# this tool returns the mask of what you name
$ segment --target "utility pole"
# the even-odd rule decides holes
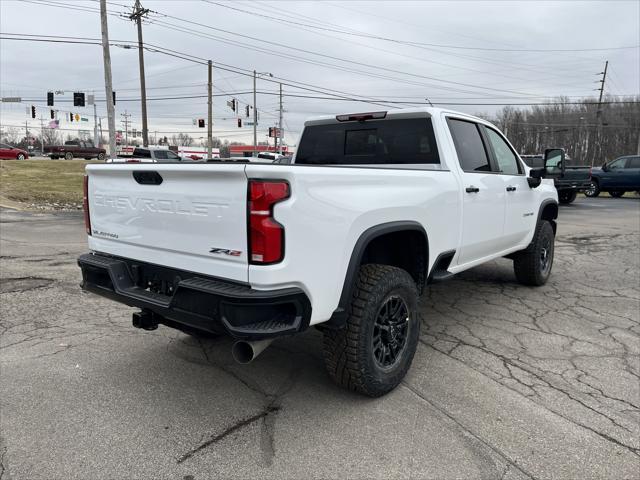
[[[139,62],[140,76],[141,100],[142,122],[142,126],[143,146],[147,147],[149,143],[148,138],[147,110],[146,99],[146,88],[144,66],[144,53],[142,34],[142,17],[146,15],[149,11],[149,9],[142,8],[140,0],[136,0],[133,13],[128,17],[137,23],[138,43]]]
[[[212,136],[213,110],[213,105],[212,92],[213,88],[212,81],[212,62],[210,59],[208,62],[208,111],[207,134],[207,155],[208,160],[212,160],[212,145],[213,141]]]
[[[111,67],[111,63],[109,46],[107,12],[106,0],[100,0],[100,9],[103,55],[105,83],[105,89],[107,109],[109,136],[109,154],[110,158],[115,158],[116,152],[115,129],[115,113],[113,99],[113,93]]]
[[[283,102],[282,83],[279,83],[279,101],[280,99],[279,108],[279,123],[278,127],[279,147],[279,154],[282,154],[282,150],[283,138],[284,137],[282,128],[283,120]]]
[[[605,63],[604,71],[600,73],[603,77],[599,82],[601,85],[599,89],[599,97],[596,115],[596,144],[594,150],[594,155],[592,165],[594,164],[596,156],[601,157],[602,156],[602,148],[601,144],[602,140],[602,100],[605,84],[608,66],[608,59]],[[600,158],[600,162],[604,163],[603,159]]]
[[[25,120],[25,142],[28,142],[28,122],[29,121]]]
[[[97,114],[97,110],[95,100],[94,101],[93,105],[94,113],[94,146],[99,147],[98,127]]]
[[[256,79],[257,73],[255,69],[253,72],[253,107],[254,111],[253,126],[253,157],[257,156],[257,111],[256,88]]]
[[[131,113],[129,115],[125,109],[125,112],[120,115],[125,119],[121,121],[124,125],[125,131],[125,146],[128,146],[128,133],[129,123],[130,125],[129,117],[131,117]]]

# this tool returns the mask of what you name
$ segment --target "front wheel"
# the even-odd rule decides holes
[[[566,190],[558,193],[559,201],[562,204],[569,204],[573,202],[576,198],[577,194],[577,192],[573,190]]]
[[[625,191],[623,190],[611,190],[613,191],[609,191],[609,195],[614,198],[618,198],[622,197],[625,193]]]
[[[554,242],[555,238],[553,229],[550,222],[542,219],[538,224],[532,241],[526,249],[514,255],[514,270],[517,280],[522,284],[532,286],[540,286],[546,283],[550,275],[552,267],[554,255]]]
[[[361,266],[349,308],[349,315],[345,326],[340,329],[328,329],[324,331],[324,346],[323,350],[325,365],[330,376],[335,383],[343,387],[371,397],[377,397],[385,394],[392,390],[401,382],[409,368],[416,350],[419,336],[420,322],[417,312],[417,290],[414,280],[405,270],[386,265],[370,264]]]
[[[64,157],[67,160],[73,160],[73,158],[74,158],[72,153],[71,152],[67,152]]]
[[[21,153],[19,154],[18,154],[16,158],[18,159],[16,160],[23,160],[25,159],[25,155]]]
[[[590,197],[597,197],[600,193],[600,188],[598,182],[594,180],[592,180],[591,184],[587,190],[585,190],[585,196]]]

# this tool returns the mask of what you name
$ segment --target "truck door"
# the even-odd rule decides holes
[[[503,183],[503,188],[506,194],[504,233],[504,241],[508,244],[506,248],[518,245],[524,242],[537,220],[537,211],[534,212],[535,194],[528,184],[523,166],[512,148],[500,133],[489,127],[483,125],[481,129],[484,134],[493,162],[493,168],[496,172],[497,176]]]
[[[505,212],[505,201],[506,193],[503,180],[492,171],[488,150],[481,135],[479,125],[470,121],[451,117],[447,120],[457,155],[462,181],[462,237],[457,264],[461,265],[478,260],[502,250],[505,246],[503,235]]]
[[[627,163],[624,172],[624,184],[626,189],[633,190],[640,190],[640,156],[631,156],[627,158]]]
[[[625,166],[627,161],[627,157],[621,157],[607,164],[607,170],[603,169],[600,175],[600,188],[623,188],[624,184]]]

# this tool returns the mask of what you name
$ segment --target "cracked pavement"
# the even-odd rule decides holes
[[[131,328],[132,309],[80,291],[76,257],[86,250],[81,214],[38,214],[1,210],[0,228],[0,479],[252,478],[589,479],[640,479],[640,200],[633,198],[579,198],[572,206],[561,206],[553,274],[547,285],[534,289],[516,284],[510,260],[495,261],[428,288],[421,300],[422,334],[413,366],[402,385],[384,398],[367,399],[334,387],[323,370],[320,334],[315,330],[277,341],[252,364],[241,366],[232,361],[229,340],[195,338],[164,327],[150,333]]]

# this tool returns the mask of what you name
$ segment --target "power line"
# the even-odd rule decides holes
[[[513,49],[480,47],[474,47],[454,45],[417,42],[397,39],[364,33],[355,33],[350,31],[335,29],[306,24],[297,23],[310,28],[314,28],[341,34],[356,36],[396,43],[407,45],[417,45],[441,48],[468,50],[491,51],[516,52],[577,52],[600,51],[631,49],[639,48],[640,45],[611,47],[588,48],[574,49]],[[264,14],[259,14],[228,5],[208,0],[202,0],[203,2],[229,9],[238,11],[263,18],[268,18],[287,23],[292,23],[287,20]]]

